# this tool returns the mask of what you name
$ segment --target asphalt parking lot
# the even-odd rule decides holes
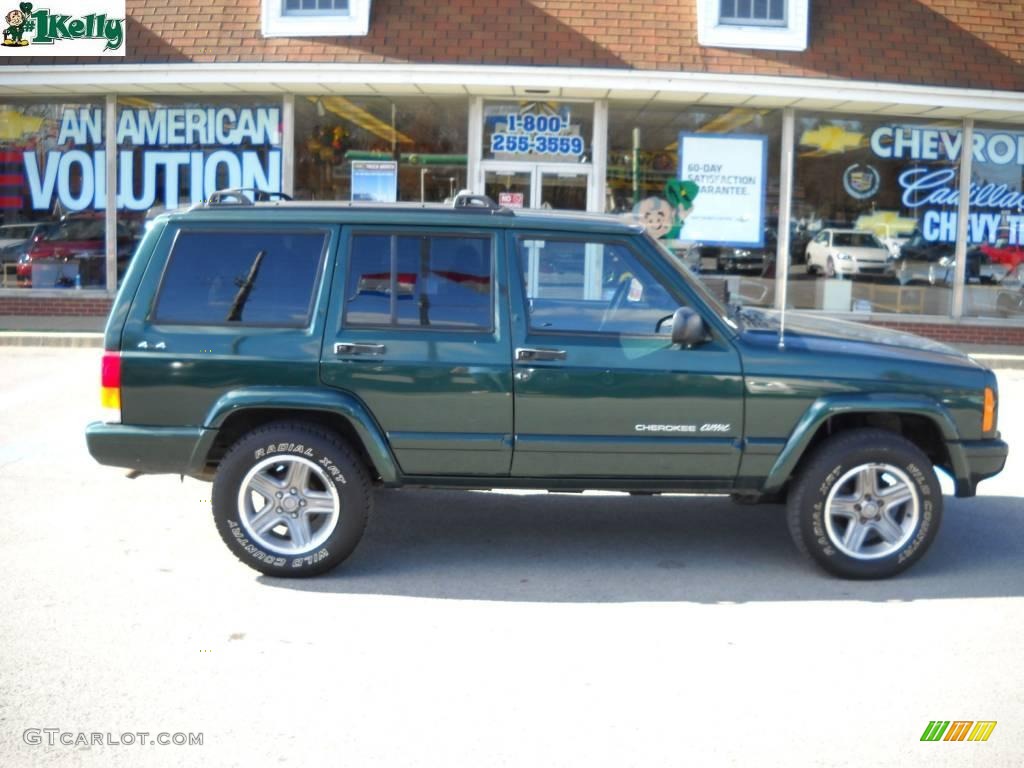
[[[739,507],[720,497],[648,497],[412,491],[381,492],[366,537],[352,560],[325,577],[299,582],[265,578],[237,562],[218,539],[209,511],[209,485],[173,477],[126,479],[122,471],[96,466],[84,450],[83,426],[98,410],[98,350],[0,347],[5,423],[0,436],[0,554],[4,574],[0,600],[0,765],[133,766],[452,766],[1019,766],[1024,750],[1021,639],[1024,629],[1024,371],[1000,371],[1002,432],[1011,445],[1010,464],[973,499],[948,498],[942,532],[927,558],[903,576],[887,582],[849,583],[822,575],[800,559],[788,539],[781,507]],[[933,719],[998,721],[987,743],[921,743],[921,733]],[[135,744],[47,745],[26,743],[26,728],[106,734],[148,733]],[[150,745],[158,733],[202,734],[202,745]]]

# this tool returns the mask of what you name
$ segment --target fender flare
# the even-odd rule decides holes
[[[288,387],[248,387],[229,391],[221,396],[209,410],[204,420],[203,436],[197,444],[190,465],[195,468],[204,466],[217,432],[229,417],[242,411],[267,409],[299,411],[310,413],[330,413],[346,420],[351,425],[380,478],[386,484],[398,483],[399,469],[384,433],[363,403],[353,396],[342,391]]]
[[[850,413],[889,413],[921,416],[928,419],[938,428],[949,454],[955,478],[958,484],[970,479],[968,462],[960,442],[961,438],[955,422],[945,407],[930,398],[912,396],[867,394],[863,395],[834,395],[818,398],[806,410],[787,440],[765,482],[763,490],[767,493],[780,490],[790,478],[820,426],[832,416]]]

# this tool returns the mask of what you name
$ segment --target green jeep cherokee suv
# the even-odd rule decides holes
[[[953,349],[911,336],[829,319],[789,316],[783,338],[774,314],[725,307],[640,228],[611,217],[506,210],[481,197],[459,196],[454,206],[257,202],[239,193],[218,195],[207,205],[155,218],[130,265],[106,327],[101,389],[111,419],[87,427],[88,449],[99,462],[145,473],[180,473],[211,481],[215,525],[229,548],[247,565],[276,577],[324,573],[351,555],[366,526],[375,487],[606,489],[643,493],[693,491],[730,494],[747,500],[785,501],[795,545],[828,571],[852,579],[894,575],[921,557],[936,535],[944,505],[934,466],[953,476],[958,497],[974,495],[977,483],[1001,471],[1008,451],[996,428],[997,381],[993,373]]]

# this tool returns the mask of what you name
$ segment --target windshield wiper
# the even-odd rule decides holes
[[[266,254],[265,250],[261,250],[256,255],[250,267],[248,274],[244,280],[235,279],[235,283],[239,286],[239,290],[235,296],[226,319],[229,323],[233,321],[241,322],[243,311],[259,272],[263,260]]]

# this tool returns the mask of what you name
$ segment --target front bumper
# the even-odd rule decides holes
[[[208,449],[217,431],[198,427],[184,428],[130,426],[100,422],[93,422],[86,427],[86,441],[89,452],[97,462],[105,465],[128,468],[146,474],[184,474],[196,476],[202,473]]]
[[[1008,445],[1000,439],[977,441],[964,441],[959,443],[968,471],[966,477],[957,477],[956,488],[956,497],[963,497],[975,495],[978,483],[999,473],[1004,467],[1008,454]]]

